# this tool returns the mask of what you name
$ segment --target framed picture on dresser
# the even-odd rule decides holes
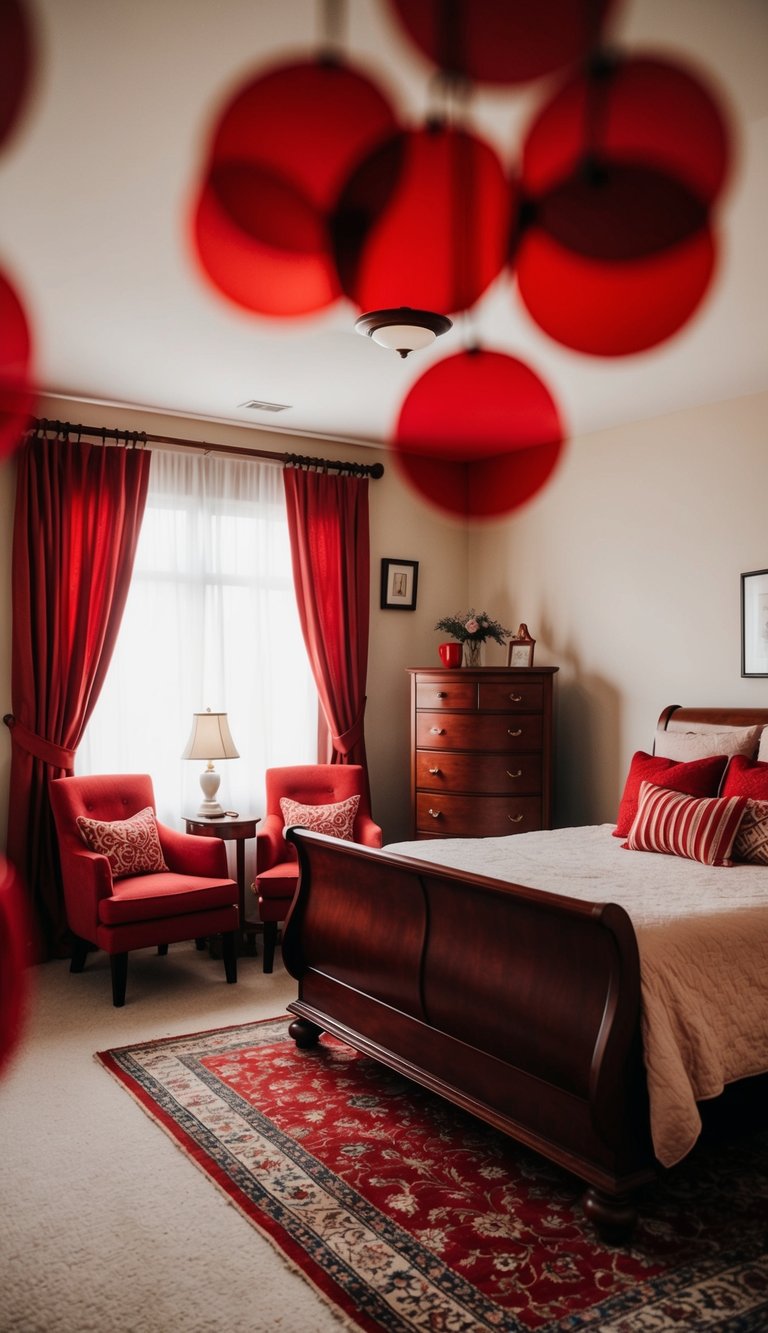
[[[526,625],[520,624],[517,633],[508,643],[507,666],[514,668],[532,668],[534,659],[535,639],[531,636]]]

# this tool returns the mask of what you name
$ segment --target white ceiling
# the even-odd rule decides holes
[[[352,331],[357,311],[345,300],[318,316],[299,321],[266,320],[236,309],[201,278],[188,243],[188,220],[206,134],[221,103],[250,71],[315,50],[323,13],[322,0],[26,0],[37,26],[38,58],[34,96],[0,158],[0,264],[21,293],[33,326],[38,384],[45,393],[368,443],[387,440],[408,387],[434,359],[462,349],[466,332],[457,325],[431,349],[402,360]],[[700,311],[679,336],[653,351],[615,361],[574,354],[552,342],[528,317],[509,278],[500,279],[472,314],[472,330],[485,346],[523,357],[546,381],[558,401],[571,436],[768,388],[765,219],[768,215],[768,7],[764,0],[623,0],[613,35],[623,50],[652,48],[697,64],[713,78],[731,111],[739,157],[721,210],[722,254],[718,276]],[[398,32],[383,0],[347,0],[346,52],[388,90],[405,122],[419,123],[427,106],[430,68]],[[541,100],[541,87],[522,92],[475,92],[473,122],[512,163],[524,124]],[[291,404],[280,416],[241,409],[248,398]]]

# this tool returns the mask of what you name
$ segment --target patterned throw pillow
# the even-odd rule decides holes
[[[738,860],[758,864],[768,865],[768,801],[748,799],[745,812],[736,837],[733,849],[734,857]]]
[[[723,755],[709,757],[690,762],[676,762],[668,758],[640,751],[633,755],[619,809],[614,837],[627,837],[637,812],[641,783],[645,781],[692,796],[701,797],[717,795],[721,778],[727,761]]]
[[[147,807],[128,819],[109,822],[78,816],[77,821],[82,837],[89,848],[106,856],[109,860],[114,878],[118,878],[167,870],[160,844],[155,816],[151,807]]]
[[[707,865],[729,866],[734,864],[730,858],[734,843],[747,803],[746,797],[696,799],[644,781],[641,786],[638,810],[627,840],[622,846],[627,849],[666,853],[698,861]]]
[[[336,803],[319,805],[305,805],[289,798],[280,798],[280,805],[286,827],[298,826],[316,832],[325,834],[353,842],[353,830],[360,799],[358,794]]]

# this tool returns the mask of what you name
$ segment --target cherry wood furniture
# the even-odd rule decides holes
[[[106,822],[125,821],[148,807],[156,809],[151,776],[131,774],[66,777],[51,781],[49,793],[57,834],[67,920],[75,939],[70,972],[83,972],[89,947],[103,948],[110,956],[113,1004],[120,1008],[125,1002],[128,951],[153,945],[164,955],[171,943],[220,934],[227,983],[237,981],[236,931],[238,926],[237,887],[228,874],[226,850],[219,837],[194,838],[157,822],[157,830],[166,870],[114,878],[109,858],[86,847],[77,824],[78,815]]]
[[[245,842],[257,836],[256,825],[260,822],[257,816],[226,815],[212,817],[195,815],[183,817],[188,835],[199,836],[215,836],[227,841],[232,840],[236,841],[236,866],[238,890],[240,947],[246,946],[249,952],[255,952],[255,928],[248,923],[245,912]]]
[[[551,826],[553,684],[557,666],[534,669],[488,668],[468,669],[411,669],[411,785],[413,837],[492,836],[543,829]]]
[[[628,912],[611,902],[596,904],[438,866],[393,852],[371,850],[293,828],[287,835],[298,851],[301,881],[284,929],[283,953],[286,966],[299,983],[290,1032],[299,1046],[312,1046],[323,1029],[440,1094],[567,1169],[588,1184],[583,1206],[605,1239],[622,1240],[630,1234],[637,1218],[632,1193],[655,1176],[658,1166],[652,1148],[640,1029],[640,971],[636,936]],[[768,723],[768,709],[679,709],[679,720],[741,726]],[[665,710],[659,724],[666,726],[671,710]]]

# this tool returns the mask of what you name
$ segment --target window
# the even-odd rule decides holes
[[[180,759],[196,710],[226,710],[240,759],[215,763],[222,779],[218,797],[225,809],[258,814],[263,810],[263,770],[277,764],[313,762],[317,759],[317,695],[301,633],[293,586],[281,469],[251,460],[153,451],[147,502],[128,601],[108,676],[77,756],[77,773],[148,772],[153,776],[159,819],[178,827],[181,814],[195,814],[201,798],[198,777],[204,764]]]

